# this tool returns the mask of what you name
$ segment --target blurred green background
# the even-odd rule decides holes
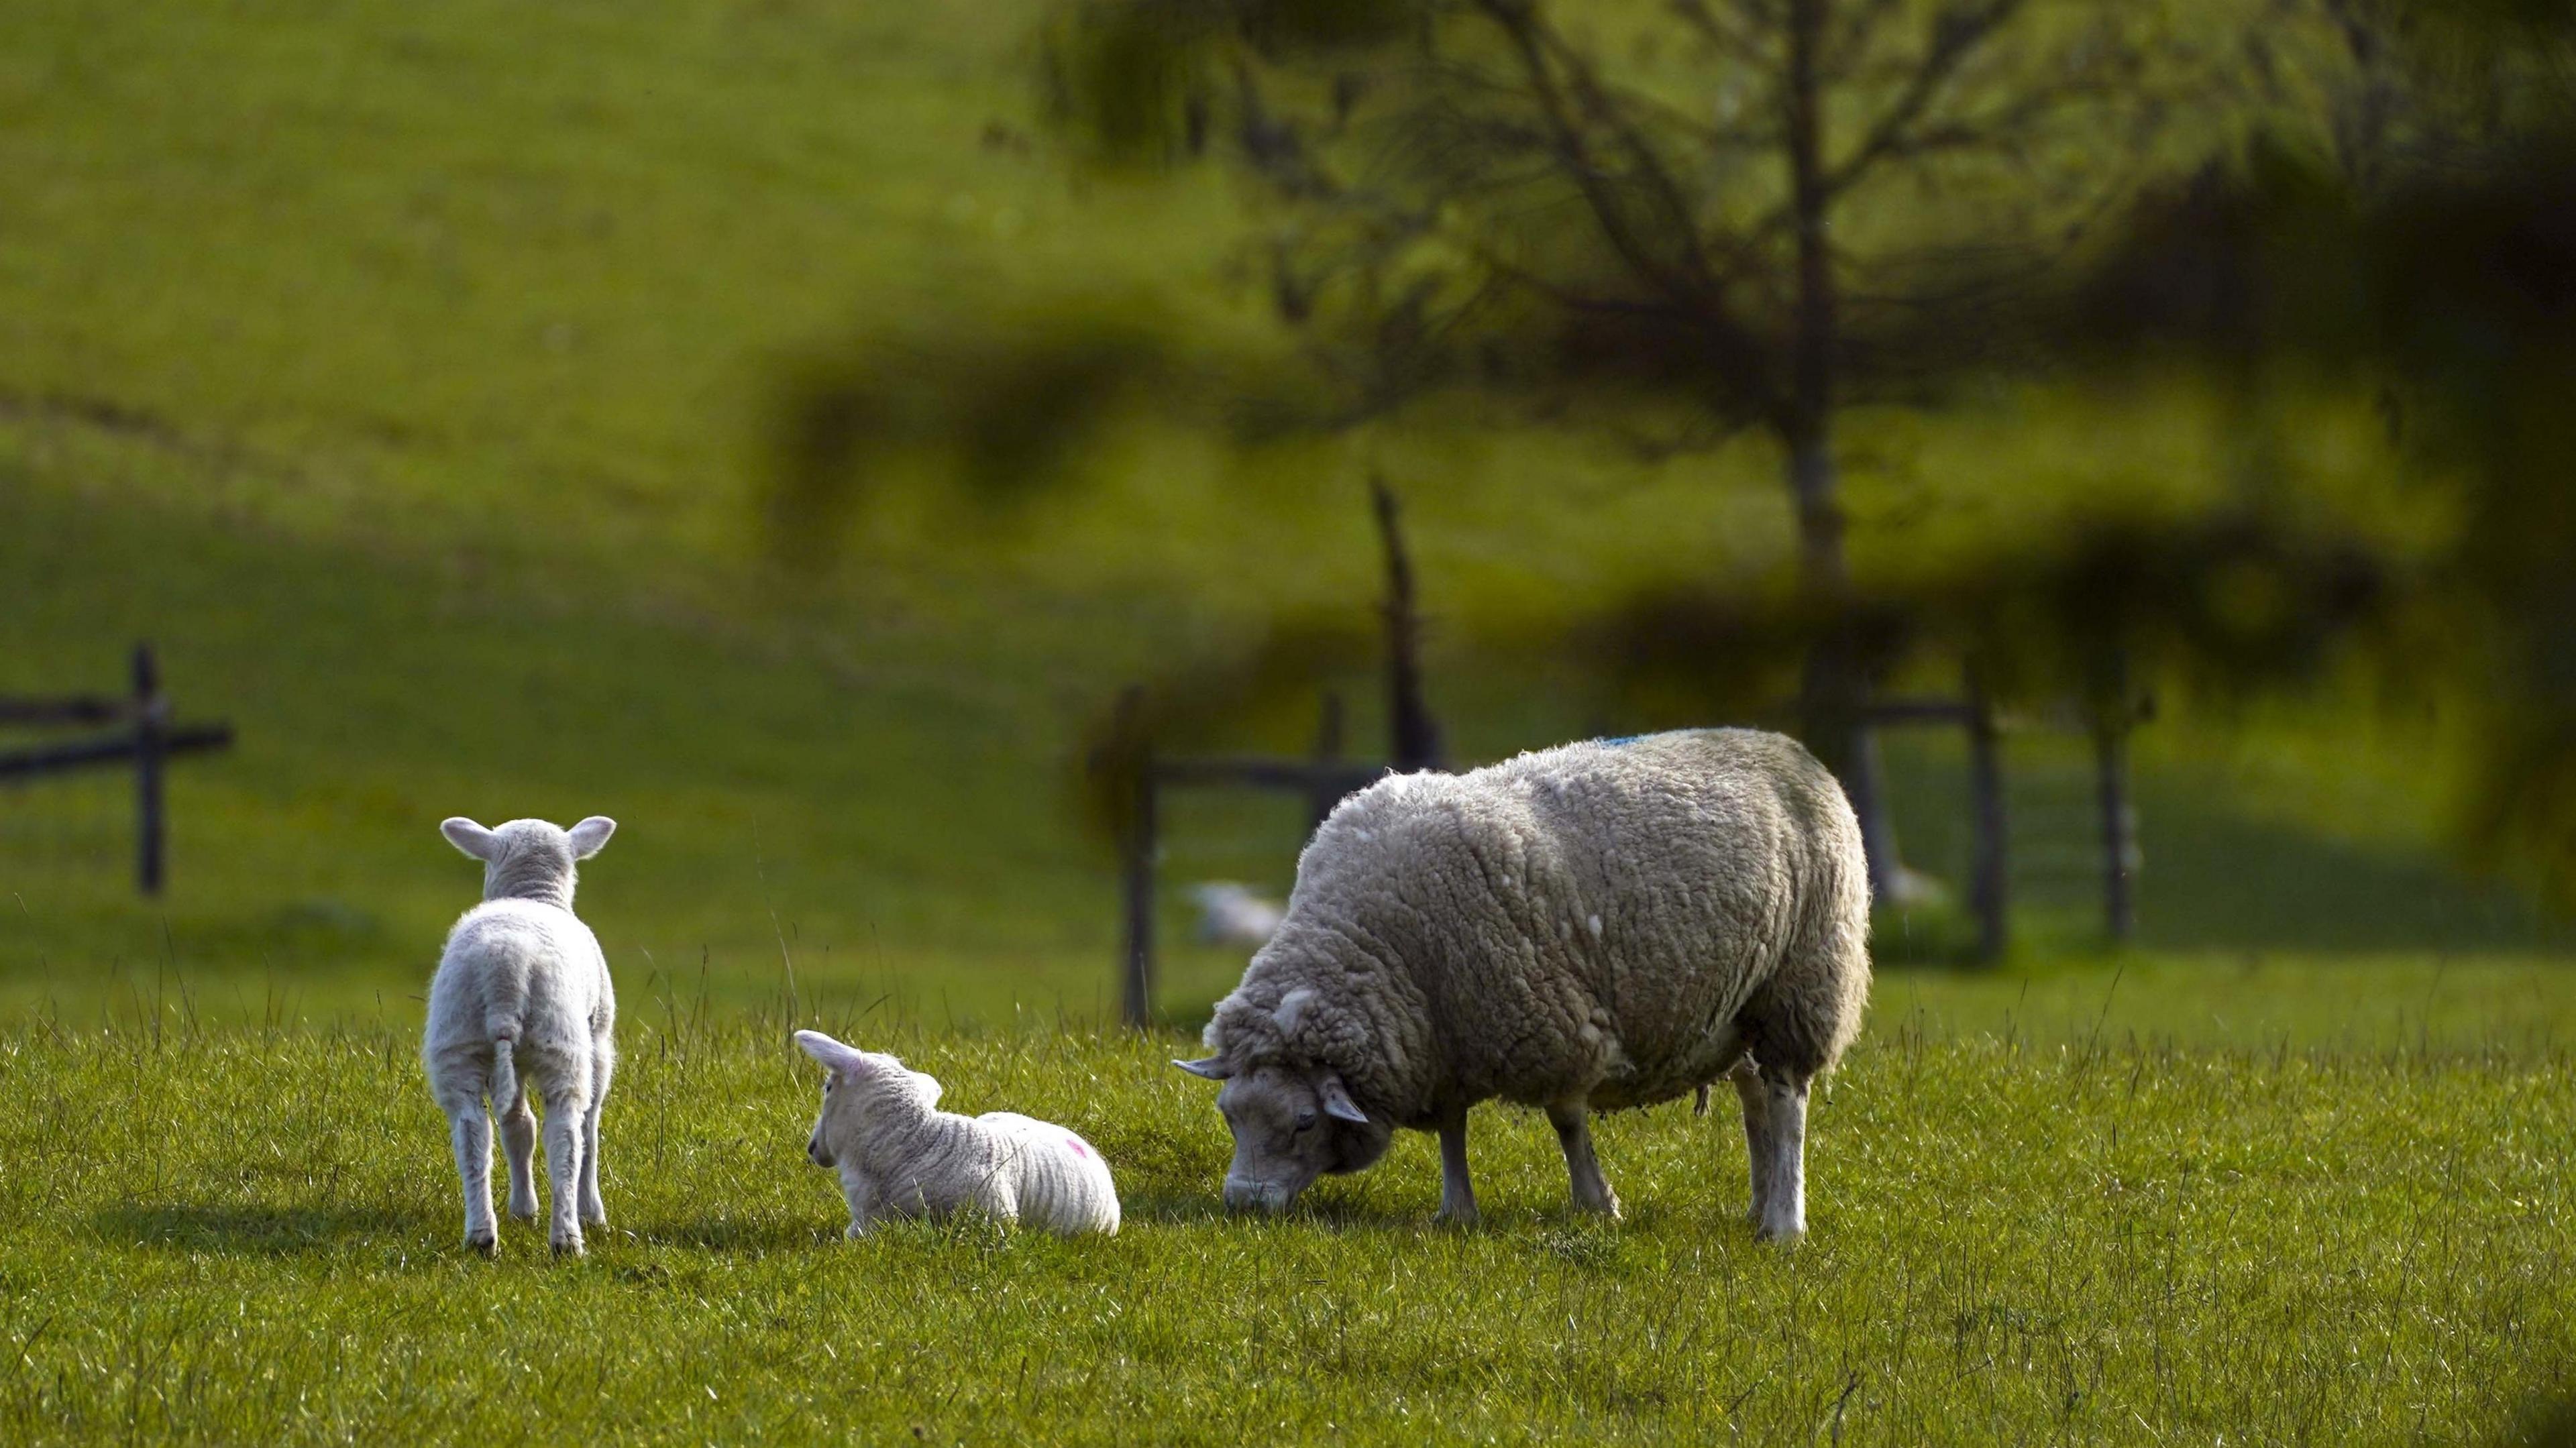
[[[1288,345],[1239,259],[1244,183],[1219,169],[1146,177],[1069,165],[1028,84],[1041,5],[854,6],[810,0],[208,6],[23,0],[0,9],[0,695],[117,691],[131,644],[152,641],[183,719],[229,719],[237,747],[172,767],[170,888],[153,901],[133,889],[131,784],[115,770],[0,787],[0,1006],[81,1014],[183,992],[207,1015],[318,1016],[416,995],[477,876],[434,832],[442,816],[620,819],[580,894],[631,999],[883,1001],[933,1022],[1115,1011],[1116,860],[1076,805],[1083,741],[1125,683],[1249,644],[1286,613],[1373,628],[1379,565],[1364,486],[1377,470],[1401,488],[1430,626],[1429,685],[1455,758],[1469,763],[1641,722],[1482,643],[1662,582],[1777,568],[1795,548],[1776,452],[1757,438],[1662,460],[1574,434],[1459,421],[1240,452],[1179,422],[1127,417],[1088,442],[1091,486],[1043,492],[997,521],[934,486],[889,492],[819,570],[784,564],[764,532],[780,408],[801,370],[854,335],[917,335],[972,313],[1005,330],[1079,300],[1257,359]],[[2188,1011],[2223,1013],[2233,984],[2285,969],[2313,994],[2332,957],[2388,957],[2433,982],[2455,957],[2524,972],[2568,954],[2576,933],[2451,848],[2461,720],[2380,706],[2358,672],[2331,670],[2305,690],[2222,704],[2179,691],[2135,740],[2140,976]],[[2228,380],[2179,367],[2126,378],[1994,381],[1928,412],[1861,408],[1841,426],[1854,571],[1892,577],[1964,548],[2046,536],[2076,510],[2187,511],[2229,488],[2239,416]],[[2079,738],[2034,732],[2008,743],[2019,946],[1995,999],[2102,959],[2088,757]],[[1189,946],[1183,884],[1230,878],[1284,891],[1302,826],[1292,801],[1192,794],[1169,807],[1163,1010],[1186,1021],[1233,980],[1242,955]],[[2288,401],[2295,492],[2381,534],[2438,533],[2447,504],[2401,478],[2368,398],[2323,388]],[[1891,797],[1908,864],[1960,889],[1968,852],[1961,749],[1945,736],[1890,735]],[[1882,958],[1945,954],[1960,925],[1941,907],[1887,913]],[[1302,749],[1313,694],[1241,722],[1236,748]],[[1363,753],[1383,735],[1364,653],[1337,675]]]

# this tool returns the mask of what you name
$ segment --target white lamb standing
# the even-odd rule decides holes
[[[510,1215],[529,1222],[537,1216],[532,1157],[536,1129],[523,1076],[543,1098],[551,1207],[550,1242],[556,1253],[582,1255],[584,1224],[605,1225],[598,1181],[599,1118],[614,1066],[614,998],[610,976],[596,936],[572,913],[577,861],[597,854],[617,826],[595,815],[566,830],[545,821],[522,819],[489,830],[462,816],[444,821],[440,831],[458,850],[485,863],[484,902],[463,915],[449,933],[430,991],[422,1055],[432,1093],[446,1114],[463,1191],[467,1247],[491,1255],[499,1242],[491,1203],[489,1098],[508,1158]]]
[[[933,1077],[908,1069],[892,1055],[859,1051],[823,1033],[800,1029],[794,1041],[828,1070],[821,1109],[806,1150],[810,1161],[839,1175],[851,1216],[846,1236],[860,1238],[875,1219],[886,1217],[944,1217],[962,1211],[978,1211],[1003,1224],[1042,1227],[1061,1234],[1116,1233],[1121,1210],[1109,1166],[1095,1147],[1065,1127],[1004,1111],[969,1117],[935,1109],[943,1088]]]
[[[1775,733],[1705,730],[1564,745],[1461,775],[1423,773],[1387,778],[1339,804],[1302,854],[1285,921],[1206,1028],[1210,1057],[1177,1065],[1225,1084],[1217,1099],[1236,1144],[1224,1192],[1229,1207],[1282,1209],[1321,1173],[1358,1171],[1380,1158],[1394,1126],[1438,1131],[1443,1165],[1442,1216],[1465,1221],[1477,1213],[1465,1151],[1468,1108],[1494,1097],[1543,1108],[1559,1134],[1576,1207],[1616,1216],[1619,1203],[1598,1167],[1587,1128],[1590,1112],[1671,1100],[1731,1076],[1744,1106],[1754,1228],[1762,1238],[1793,1239],[1804,1232],[1803,1152],[1809,1087],[1857,1034],[1870,980],[1868,883],[1856,819],[1835,779],[1797,743]]]

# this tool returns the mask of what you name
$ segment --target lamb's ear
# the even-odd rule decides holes
[[[915,1071],[910,1073],[919,1091],[920,1099],[925,1106],[935,1107],[943,1094],[943,1087],[937,1079],[925,1073]]]
[[[458,850],[470,857],[489,862],[499,854],[499,844],[493,832],[466,817],[452,817],[443,821],[440,827],[441,834]]]
[[[1283,1038],[1293,1035],[1297,1027],[1316,1000],[1316,991],[1310,987],[1298,987],[1285,995],[1274,1012],[1274,1020],[1277,1030]]]
[[[567,831],[576,859],[586,859],[598,853],[616,829],[616,821],[606,816],[593,816],[584,819]]]
[[[1197,1060],[1175,1060],[1171,1063],[1189,1073],[1210,1080],[1222,1081],[1230,1078],[1234,1073],[1220,1057],[1212,1056]]]
[[[795,1043],[817,1061],[836,1074],[844,1075],[853,1074],[864,1065],[862,1053],[821,1032],[809,1030],[800,1030],[794,1033]]]
[[[1337,1073],[1327,1072],[1316,1085],[1322,1108],[1326,1115],[1354,1124],[1366,1124],[1368,1119],[1364,1112],[1352,1101],[1343,1082]]]

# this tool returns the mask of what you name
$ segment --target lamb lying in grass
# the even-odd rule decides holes
[[[807,1154],[817,1166],[838,1171],[850,1211],[849,1238],[859,1237],[880,1217],[944,1217],[960,1211],[978,1211],[1004,1224],[1042,1227],[1064,1235],[1117,1232],[1121,1214],[1109,1166],[1094,1147],[1064,1127],[1003,1111],[968,1117],[935,1109],[943,1088],[931,1076],[910,1070],[891,1055],[859,1051],[817,1031],[797,1031],[795,1042],[830,1072]]]
[[[451,929],[430,990],[422,1057],[433,1094],[447,1116],[464,1198],[466,1246],[489,1255],[498,1249],[489,1180],[491,1128],[484,1102],[498,1116],[508,1164],[511,1216],[532,1222],[537,1214],[532,1158],[536,1127],[521,1076],[531,1077],[545,1105],[545,1137],[552,1202],[550,1241],[557,1253],[583,1253],[583,1224],[605,1224],[598,1183],[599,1116],[613,1068],[614,995],[596,936],[572,912],[577,860],[595,855],[615,830],[615,821],[595,815],[567,831],[542,820],[516,820],[490,830],[462,817],[445,820],[440,830],[461,852],[485,862],[484,900]]]

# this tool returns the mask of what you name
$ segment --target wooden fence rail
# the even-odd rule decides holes
[[[138,888],[146,895],[157,895],[165,884],[167,816],[165,783],[166,763],[171,757],[228,748],[234,739],[228,723],[180,726],[174,723],[172,705],[160,685],[156,659],[149,644],[136,646],[131,661],[132,690],[127,696],[61,696],[49,698],[0,698],[0,726],[37,728],[100,725],[126,726],[117,732],[0,752],[0,782],[25,780],[82,769],[130,763],[135,772]]]

